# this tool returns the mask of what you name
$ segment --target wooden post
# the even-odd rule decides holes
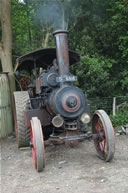
[[[3,98],[4,98],[3,94],[5,94],[5,98],[10,98],[11,95],[11,101],[10,106],[11,104],[12,105],[12,109],[11,106],[9,108],[9,112],[11,108],[12,110],[10,111],[12,112],[14,107],[13,94],[13,93],[15,90],[15,79],[13,71],[12,58],[12,34],[11,15],[11,0],[0,0],[0,22],[2,31],[2,35],[0,38],[0,63],[2,67],[2,72],[4,72],[5,74],[1,75],[1,81],[2,81],[0,89],[1,89],[0,91]],[[13,122],[13,116],[11,121],[10,119],[9,121],[9,117],[6,117],[6,113],[5,114],[3,113],[7,111],[6,110],[6,109],[7,108],[3,109],[3,104],[2,104],[4,99],[0,99],[1,100],[1,110],[0,110],[2,114],[1,113],[1,118],[0,122],[4,120],[6,123],[8,120],[8,124],[11,124],[12,120]],[[8,91],[6,90],[5,92],[3,89],[3,79],[5,80],[6,73],[7,73],[8,73],[7,80],[4,82],[7,82],[9,84]],[[10,126],[4,129],[8,128],[12,130],[10,125]],[[3,127],[3,125],[1,126],[1,124],[5,124],[2,122],[0,124],[1,127]],[[4,119],[3,115],[4,114],[5,118]],[[2,131],[5,130],[2,128]],[[7,132],[9,134],[10,132],[11,131]],[[9,115],[11,117],[8,113],[7,116]],[[10,92],[10,93],[8,92],[9,90]],[[8,104],[4,105],[6,106]],[[6,101],[4,102],[6,103]],[[0,129],[1,132],[1,128]],[[6,83],[5,84],[6,86]],[[6,96],[7,95],[9,96]],[[11,114],[12,116],[12,113]],[[2,135],[3,137],[3,134]]]
[[[116,114],[116,97],[113,97],[113,109],[112,113],[113,111],[113,116],[117,115]]]
[[[8,73],[0,73],[0,138],[2,138],[6,137],[13,132],[13,124],[11,103],[10,90],[8,80]]]

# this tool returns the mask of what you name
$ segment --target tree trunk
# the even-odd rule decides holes
[[[47,28],[47,31],[44,39],[42,45],[43,48],[47,48],[48,46],[48,42],[50,34],[50,30],[51,29]]]
[[[50,34],[50,30],[51,29],[47,28],[47,31],[44,39],[42,44],[42,48],[47,48],[48,46],[48,42]],[[43,68],[40,68],[40,75],[43,71]]]
[[[0,16],[1,14],[0,20],[1,18],[2,33],[1,50],[1,59],[3,72],[13,72],[12,63],[12,38],[11,21],[11,0],[0,0],[1,9],[0,10]]]
[[[12,103],[13,105],[13,92],[15,89],[15,80],[13,72],[12,57],[12,36],[11,19],[11,0],[0,0],[0,19],[2,30],[2,39],[0,41],[0,59],[2,67],[2,71],[4,72],[8,72],[10,85],[11,95]]]

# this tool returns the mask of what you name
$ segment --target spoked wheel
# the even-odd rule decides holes
[[[98,154],[100,158],[106,161],[106,162],[111,161],[114,155],[115,149],[115,135],[113,127],[109,117],[108,116],[104,110],[97,110],[94,115],[92,121],[92,131],[94,143]]]
[[[25,76],[24,78],[23,76],[22,80],[21,78],[19,82],[21,87],[24,89],[28,89],[28,85],[32,84],[31,83],[31,82],[30,78]]]
[[[38,172],[44,171],[43,170],[45,166],[45,157],[44,142],[42,129],[40,121],[37,117],[33,117],[31,121],[31,136],[32,148],[32,152],[34,164],[35,170],[36,168]]]

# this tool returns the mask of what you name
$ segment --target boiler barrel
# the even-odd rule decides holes
[[[13,129],[13,120],[11,106],[10,92],[8,78],[8,74],[6,73],[0,73],[0,138],[3,138],[7,136],[12,133]]]

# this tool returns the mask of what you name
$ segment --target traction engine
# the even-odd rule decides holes
[[[33,82],[25,77],[20,81],[24,88],[26,87],[28,91],[20,91],[14,92],[15,106],[15,119],[16,137],[19,148],[29,146],[32,148],[32,153],[34,162],[34,166],[38,172],[42,171],[45,166],[45,146],[51,144],[64,144],[68,146],[77,144],[85,139],[92,137],[99,157],[105,161],[109,161],[113,158],[115,149],[115,139],[114,130],[107,114],[102,110],[97,110],[93,116],[90,113],[90,107],[87,101],[87,97],[85,95],[79,88],[74,86],[74,82],[77,81],[77,77],[71,74],[68,66],[79,61],[80,55],[68,49],[67,31],[58,30],[53,33],[56,41],[56,49],[44,49],[33,52],[17,59],[17,70],[26,70],[31,73],[33,72],[35,77]],[[92,119],[92,132],[87,130],[87,125]]]

